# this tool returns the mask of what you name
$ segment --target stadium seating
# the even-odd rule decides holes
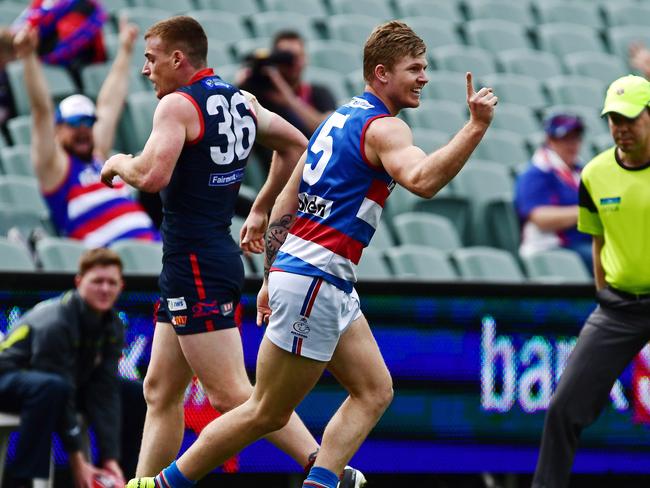
[[[412,132],[414,143],[428,153],[434,151],[447,143],[451,139],[451,134],[442,131],[438,131],[430,129],[412,128]]]
[[[381,250],[374,247],[369,247],[363,251],[362,257],[356,269],[356,278],[362,281],[369,279],[380,279],[384,280],[389,279],[393,276]]]
[[[607,30],[607,38],[612,53],[622,59],[627,59],[629,48],[631,44],[640,42],[647,46],[650,46],[650,32],[646,26],[623,25],[611,27]]]
[[[48,217],[49,213],[48,209],[40,193],[36,179],[24,176],[8,175],[0,176],[0,205],[16,208],[29,209],[44,218]]]
[[[593,279],[584,262],[576,252],[568,249],[553,249],[555,250],[542,251],[526,257],[521,258],[529,278],[536,281],[558,281],[578,283],[591,283]]]
[[[110,248],[117,252],[122,260],[124,274],[143,274],[158,275],[162,269],[162,244],[158,242],[152,242],[133,239],[124,239],[111,244]]]
[[[402,17],[432,17],[443,20],[453,22],[459,24],[464,20],[457,3],[453,1],[443,1],[433,2],[430,0],[396,0],[396,6],[397,14]]]
[[[167,0],[135,0],[135,5],[155,9],[161,9],[169,10],[173,14],[178,14],[185,13],[193,9],[194,5],[192,0],[175,0],[171,2]]]
[[[244,16],[250,16],[255,14],[260,11],[258,3],[254,0],[196,0],[200,9],[211,10],[222,12],[227,12]]]
[[[312,40],[307,45],[307,51],[311,65],[315,67],[323,68],[334,71],[340,74],[345,74],[356,70],[362,68],[362,58],[358,48],[350,43],[332,40]]]
[[[124,8],[119,11],[118,16],[125,16],[132,23],[138,26],[140,34],[143,35],[152,25],[173,15],[173,11],[169,10],[169,6],[174,4],[174,2],[168,2],[165,8],[145,6],[136,6]],[[143,51],[135,51],[138,52],[145,52]],[[190,8],[186,10],[191,10],[191,6]]]
[[[328,34],[331,39],[351,43],[355,45],[355,52],[360,52],[360,49],[364,44],[369,35],[379,22],[376,18],[368,15],[356,14],[339,14],[328,17],[325,21]]]
[[[532,108],[526,106],[509,103],[503,103],[499,100],[498,110],[495,110],[491,128],[505,130],[517,133],[527,138],[533,135],[540,133],[543,129],[542,125],[537,118]],[[492,86],[489,82],[485,82],[485,86]]]
[[[53,272],[61,272],[76,273],[79,267],[79,261],[85,249],[82,241],[65,238],[51,237],[46,237],[36,241],[36,251],[43,270]]]
[[[525,138],[518,133],[501,129],[491,128],[485,135],[473,154],[476,158],[498,162],[512,168],[528,160],[530,155],[526,145]]]
[[[513,255],[517,255],[520,243],[520,224],[510,195],[499,195],[487,199],[484,205],[483,217],[477,224],[483,224],[483,230],[478,232],[486,236],[488,245],[508,251]]]
[[[385,220],[380,220],[373,236],[368,247],[374,249],[378,251],[383,251],[392,247],[396,245],[395,240],[391,233]]]
[[[385,254],[387,258],[395,276],[401,278],[417,280],[434,281],[454,281],[458,276],[450,262],[446,253],[440,250],[424,246],[412,245],[403,245],[386,250]]]
[[[627,65],[622,58],[611,54],[591,52],[577,52],[565,56],[564,63],[568,70],[572,74],[593,78],[598,80],[606,86],[614,80],[628,73]]]
[[[24,68],[22,62],[18,61],[14,61],[7,65],[6,70],[9,83],[14,102],[16,113],[19,115],[26,115],[30,113],[30,104],[24,81]],[[62,67],[49,65],[43,65],[43,72],[52,98],[57,102],[64,98],[77,92],[77,89],[72,79],[66,70]]]
[[[464,73],[470,70],[475,77],[479,78],[484,75],[497,71],[495,61],[492,53],[488,50],[473,46],[451,45],[432,49],[430,55],[435,64],[439,69]],[[460,86],[464,89],[464,83],[460,82]]]
[[[468,44],[486,49],[492,52],[496,52],[516,46],[528,48],[533,48],[532,42],[523,25],[505,20],[495,19],[476,19],[465,23],[464,28],[467,38]]]
[[[646,28],[650,27],[650,5],[642,2],[607,2],[602,4],[609,26],[642,26]]]
[[[240,15],[206,10],[188,12],[189,15],[201,23],[207,35],[209,50],[222,48],[226,47],[222,43],[233,43],[250,37],[249,33],[244,25],[243,19]]]
[[[474,247],[462,248],[453,252],[451,256],[457,267],[462,278],[466,280],[475,281],[506,282],[517,283],[525,281],[525,277],[516,260],[511,253],[503,250],[489,247],[477,246]]]
[[[394,18],[395,14],[388,0],[356,0],[352,1],[346,0],[328,0],[333,14],[358,15],[370,15],[376,18],[378,24],[384,21],[390,20]]]
[[[318,66],[307,66],[303,75],[303,79],[308,82],[327,87],[332,93],[336,100],[339,104],[346,103],[352,95],[344,78],[342,77],[340,72],[331,69],[316,67]]]
[[[3,237],[0,237],[0,271],[10,271],[31,272],[35,270],[34,264],[27,250],[19,245],[15,244]]]
[[[445,217],[429,213],[413,212],[408,212],[397,215],[393,219],[393,224],[398,240],[401,245],[416,245],[429,246],[447,252],[460,248],[462,244],[460,239],[453,224]]]
[[[534,110],[540,109],[548,103],[539,81],[534,77],[518,74],[508,74],[504,73],[496,74],[493,72],[480,77],[484,85],[492,87],[499,98],[499,101],[528,107]]]
[[[468,242],[471,206],[470,199],[465,196],[453,193],[449,188],[453,185],[453,181],[431,199],[423,199],[419,198],[414,201],[411,209],[416,212],[422,212],[435,214],[446,218],[451,222],[462,242]]]
[[[603,102],[606,89],[606,86],[598,80],[576,75],[563,75],[545,80],[544,84],[549,94],[549,99],[552,104],[556,104],[581,105],[587,107],[599,107]]]
[[[266,10],[275,11],[292,12],[301,14],[312,18],[313,19],[323,19],[327,17],[328,13],[323,1],[319,0],[300,0],[300,2],[296,2],[295,0],[265,0]]]
[[[527,27],[532,26],[535,22],[532,12],[529,6],[528,2],[513,2],[506,0],[467,0],[465,4],[466,14],[468,19],[497,19],[504,20],[520,24]]]
[[[5,1],[0,3],[0,25],[7,26],[12,24],[16,19],[23,11],[27,5],[22,3],[16,2],[11,2]]]
[[[124,140],[127,141],[127,150],[134,154],[142,150],[150,134],[153,122],[153,117],[158,101],[153,91],[128,94],[127,98],[125,114],[122,118],[122,125],[121,129]]]
[[[424,41],[427,46],[431,48],[449,45],[456,45],[463,44],[463,39],[459,31],[457,24],[451,21],[444,20],[433,17],[421,17],[407,17],[400,19],[409,25]]]
[[[467,121],[467,105],[445,100],[432,101],[434,100],[423,100],[418,108],[413,110],[407,110],[408,115],[411,126],[419,128],[432,129],[453,134],[457,132]]]
[[[553,23],[569,23],[583,25],[598,29],[604,28],[604,24],[599,5],[595,2],[579,1],[569,2],[542,0],[538,0],[533,4],[540,24]]]
[[[25,239],[28,239],[33,230],[38,229],[48,235],[54,235],[54,230],[53,225],[48,218],[43,217],[42,213],[29,208],[22,208],[3,204],[0,208],[0,236],[6,237],[10,229],[16,228]]]
[[[522,48],[513,48],[496,53],[498,62],[505,72],[531,77],[539,81],[543,80],[547,78],[563,74],[562,66],[558,58],[554,53]]]
[[[304,39],[308,41],[320,38],[319,33],[311,17],[293,12],[284,12],[280,11],[276,12],[267,11],[258,13],[248,19],[252,28],[253,34],[258,37],[271,37],[278,31],[288,29],[298,31]]]
[[[456,71],[438,70],[432,71],[427,74],[429,81],[422,90],[422,99],[448,100],[457,103],[461,103],[466,105],[466,89],[464,77],[464,73],[460,73]]]
[[[540,48],[561,57],[571,53],[588,51],[595,52],[605,52],[605,48],[601,39],[596,29],[583,25],[567,23],[551,23],[549,24],[543,24],[537,27],[537,34]]]
[[[13,175],[35,177],[34,168],[31,159],[31,149],[29,145],[14,145],[0,148],[0,167],[2,168],[2,172],[7,175]]]
[[[111,67],[110,63],[100,63],[85,66],[81,72],[81,78],[84,94],[94,99],[96,99],[101,87],[109,72]],[[151,90],[151,83],[141,74],[142,66],[145,58],[140,56],[139,59],[141,66],[133,66],[129,73],[129,93]]]

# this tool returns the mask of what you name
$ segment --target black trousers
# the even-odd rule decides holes
[[[598,292],[597,297],[599,305],[589,317],[581,331],[575,348],[570,355],[547,411],[539,456],[533,482],[533,488],[563,488],[568,486],[575,453],[582,430],[594,422],[607,404],[610,391],[616,380],[634,357],[650,339],[650,299],[646,298],[640,300],[606,288]]]
[[[25,479],[36,478],[48,478],[50,461],[51,433],[59,429],[63,410],[71,393],[71,388],[60,375],[39,371],[19,370],[0,374],[0,408],[5,411],[19,413],[21,419],[15,459],[11,466],[10,475],[15,478]]]

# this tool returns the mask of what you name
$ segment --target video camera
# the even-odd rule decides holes
[[[293,65],[295,58],[293,53],[289,51],[279,50],[257,49],[245,57],[245,62],[250,69],[250,74],[245,83],[247,89],[256,94],[266,91],[270,88],[273,88],[272,82],[264,72],[264,68],[271,66],[276,67]]]

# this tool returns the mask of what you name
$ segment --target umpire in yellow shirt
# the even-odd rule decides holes
[[[602,116],[608,116],[609,126],[615,145],[597,156],[586,166],[581,176],[578,229],[593,236],[593,263],[598,306],[587,319],[550,403],[546,416],[539,457],[533,481],[533,488],[560,488],[568,486],[574,456],[582,429],[594,422],[607,403],[610,391],[615,381],[634,357],[650,339],[650,82],[639,76],[628,75],[614,81],[607,90]]]

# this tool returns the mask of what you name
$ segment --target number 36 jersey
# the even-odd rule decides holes
[[[367,128],[374,119],[391,115],[380,99],[367,92],[342,106],[322,123],[309,142],[307,157],[300,186],[297,218],[277,256],[272,269],[286,271],[309,276],[318,276],[347,292],[351,292],[356,278],[355,271],[363,250],[369,243],[378,224],[384,204],[394,185],[392,178],[381,168],[370,165],[364,153],[364,139]]]
[[[215,75],[212,69],[205,69],[196,73],[189,83],[175,91],[193,103],[198,114],[201,129],[197,139],[185,143],[168,185],[161,192],[163,207],[163,221],[161,229],[165,254],[195,252],[218,254],[238,253],[239,249],[231,237],[229,231],[238,193],[244,174],[246,163],[256,135],[256,119],[250,103],[245,94]]]

